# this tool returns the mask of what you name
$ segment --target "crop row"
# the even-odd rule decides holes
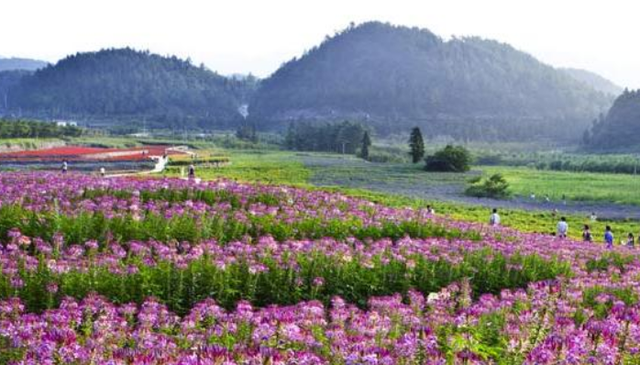
[[[326,303],[337,294],[352,303],[365,305],[369,297],[399,293],[406,294],[411,288],[426,293],[434,292],[454,282],[468,278],[476,294],[496,293],[505,288],[525,287],[528,283],[570,274],[569,264],[554,254],[543,256],[534,249],[518,249],[468,241],[450,241],[442,239],[403,239],[396,242],[386,239],[364,243],[352,238],[343,242],[332,239],[278,242],[270,237],[263,237],[255,243],[234,242],[221,247],[214,240],[192,245],[188,243],[131,242],[100,247],[96,241],[89,241],[82,245],[64,245],[60,236],[53,244],[23,236],[14,231],[12,242],[0,252],[0,297],[20,296],[31,312],[54,307],[66,296],[81,298],[92,292],[100,293],[116,303],[141,302],[149,296],[157,297],[179,314],[183,314],[204,298],[213,298],[228,309],[241,300],[247,300],[256,305],[293,304],[303,300],[320,300]]]
[[[239,302],[234,311],[227,311],[211,300],[202,301],[181,319],[155,299],[149,299],[140,306],[128,304],[117,306],[98,296],[90,295],[79,302],[66,297],[58,309],[48,310],[39,315],[26,313],[19,299],[13,298],[0,303],[0,361],[24,364],[41,364],[43,359],[50,359],[52,363],[85,364],[237,364],[526,364],[631,364],[640,362],[640,312],[637,304],[626,303],[613,294],[593,289],[583,290],[563,281],[532,284],[525,290],[503,291],[498,295],[484,295],[472,302],[470,285],[463,281],[426,296],[413,291],[408,294],[406,302],[400,295],[371,298],[365,311],[336,297],[326,306],[316,301],[302,302],[292,306],[273,306],[256,310],[248,302]]]

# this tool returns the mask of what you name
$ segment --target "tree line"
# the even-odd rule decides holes
[[[284,145],[288,150],[304,151],[333,152],[347,154],[356,154],[366,144],[365,152],[368,157],[368,148],[371,144],[370,136],[365,127],[362,123],[349,121],[342,122],[328,123],[299,122],[289,124],[285,137]]]
[[[42,122],[26,120],[12,120],[0,119],[0,138],[49,138],[72,137],[76,137],[82,135],[82,129],[74,126],[59,126],[54,123],[48,122]]]

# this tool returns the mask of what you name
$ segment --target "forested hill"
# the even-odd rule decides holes
[[[250,108],[250,116],[263,123],[280,127],[296,120],[349,119],[362,120],[375,126],[378,133],[394,132],[419,125],[428,136],[447,135],[460,139],[511,140],[530,140],[534,138],[571,139],[579,140],[592,118],[610,106],[612,99],[565,74],[506,44],[475,38],[452,39],[445,41],[427,30],[371,22],[351,27],[331,37],[299,58],[286,63],[270,77],[263,80]]]
[[[595,73],[586,70],[570,68],[561,68],[561,70],[568,74],[575,79],[593,88],[598,91],[617,97],[623,92],[623,88],[617,85],[611,81]]]
[[[75,54],[23,78],[9,91],[8,106],[11,111],[19,110],[29,116],[55,118],[77,118],[83,120],[101,120],[107,123],[117,122],[124,123],[143,120],[149,125],[169,128],[220,127],[230,126],[240,116],[238,112],[241,83],[227,79],[202,67],[196,67],[189,62],[175,57],[166,57],[125,48],[121,49],[109,49],[96,52]]]
[[[47,66],[47,62],[42,61],[38,60],[19,58],[4,58],[0,57],[0,71],[22,70],[29,71],[34,71],[43,67]]]
[[[590,133],[585,135],[585,142],[588,149],[604,151],[631,151],[636,152],[640,151],[640,90],[636,91],[631,91],[625,90],[616,100],[606,116],[595,121]]]

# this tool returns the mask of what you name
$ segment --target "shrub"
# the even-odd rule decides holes
[[[438,151],[433,155],[426,157],[426,163],[425,170],[429,171],[448,172],[467,172],[470,168],[471,156],[468,150],[461,146],[456,146],[448,145],[443,149]]]
[[[508,183],[500,173],[490,176],[487,180],[477,179],[470,181],[471,185],[466,189],[465,194],[471,196],[477,197],[501,199],[506,198],[510,195]]]

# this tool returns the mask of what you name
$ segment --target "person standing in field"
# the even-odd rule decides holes
[[[592,212],[590,216],[591,223],[592,222],[596,222],[597,220],[597,216],[595,212]]]
[[[68,170],[68,164],[66,160],[63,160],[61,168],[61,172],[64,174],[66,174]]]
[[[565,217],[562,217],[557,225],[557,235],[558,237],[563,239],[567,237],[569,226],[567,222]]]
[[[427,205],[426,210],[427,208],[427,214],[431,215],[435,215],[435,211],[432,207],[431,205]]]
[[[614,236],[610,226],[607,225],[605,229],[604,240],[606,244],[606,247],[610,249],[613,248]]]
[[[106,171],[104,167],[101,167],[100,170],[100,176],[104,178],[106,174]]]
[[[491,226],[496,226],[500,225],[500,217],[498,213],[496,208],[495,207],[492,211],[492,213],[490,216],[489,222]]]
[[[635,238],[633,234],[634,233],[629,233],[627,239],[626,246],[630,248],[633,248],[635,244]]]
[[[582,236],[584,242],[592,242],[592,236],[591,234],[589,225],[585,224],[584,227],[583,231]]]
[[[190,179],[194,179],[195,177],[195,166],[192,164],[190,164],[188,171],[188,178]]]

